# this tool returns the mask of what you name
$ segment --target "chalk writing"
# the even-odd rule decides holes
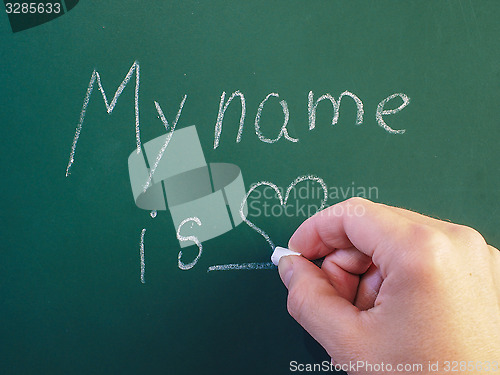
[[[219,105],[219,109],[215,126],[214,139],[214,150],[218,147],[222,129],[222,124],[225,112],[227,108],[235,96],[239,96],[241,101],[241,113],[239,126],[236,141],[238,144],[241,140],[244,123],[246,111],[246,107],[244,95],[239,91],[233,93],[225,104],[224,103],[226,93],[224,92],[222,93]]]
[[[101,82],[101,77],[98,71],[94,69],[91,76],[83,102],[78,122],[72,144],[66,171],[68,177],[75,159],[76,150],[90,100],[96,81],[105,104],[107,113],[112,113],[121,94],[135,73],[134,107],[135,111],[135,136],[137,153],[141,152],[142,145],[140,135],[139,107],[140,67],[138,61],[135,60],[109,102]],[[248,219],[243,212],[247,199],[257,187],[265,185],[274,190],[282,206],[286,205],[290,192],[298,183],[308,180],[318,182],[323,192],[323,198],[319,210],[323,209],[328,195],[327,187],[322,179],[315,176],[309,175],[297,177],[288,187],[284,195],[276,185],[268,181],[262,181],[252,186],[244,198],[240,208],[240,215],[243,221],[263,237],[273,250],[275,246],[268,234]],[[315,101],[313,91],[309,91],[307,97],[308,130],[315,130],[317,108],[320,102],[326,100],[331,103],[333,112],[331,125],[338,123],[342,98],[347,96],[354,100],[357,110],[355,124],[360,126],[363,122],[364,110],[363,103],[360,98],[351,92],[346,90],[341,93],[337,100],[329,93],[323,94]],[[261,102],[257,110],[255,118],[255,133],[260,141],[271,144],[275,143],[282,138],[295,144],[300,140],[289,135],[287,127],[290,117],[290,112],[286,100],[280,100],[284,118],[279,134],[274,138],[270,138],[262,132],[261,119],[264,106],[271,97],[280,98],[278,92],[271,92]],[[379,126],[391,134],[405,134],[405,129],[394,129],[386,123],[384,116],[398,113],[410,103],[410,99],[405,93],[395,93],[380,101],[376,109],[375,118]],[[246,103],[244,94],[238,90],[233,92],[226,102],[226,91],[222,92],[219,103],[219,107],[214,129],[214,149],[219,148],[223,122],[225,113],[234,98],[239,97],[241,105],[241,112],[236,139],[236,143],[241,142],[246,114]],[[165,141],[158,153],[143,187],[145,192],[151,185],[153,176],[166,150],[175,130],[188,95],[184,95],[174,120],[170,125],[159,103],[154,101],[158,116],[164,125],[166,133]],[[191,241],[198,246],[198,254],[192,262],[186,263],[182,260],[183,254],[180,250],[178,254],[178,267],[183,270],[191,269],[198,261],[203,251],[202,244],[195,235],[185,236],[180,234],[182,226],[189,222],[201,226],[201,220],[196,217],[189,217],[182,221],[176,232],[178,241]],[[269,269],[275,267],[270,263],[244,263],[238,264],[233,263],[210,266],[207,271]],[[141,282],[145,283],[144,237],[147,229],[143,228],[141,232],[140,252]],[[402,104],[393,109],[385,109],[386,104],[398,97],[402,100]],[[157,211],[150,211],[151,218],[156,218]]]
[[[362,124],[364,111],[362,102],[357,96],[352,93],[348,91],[344,91],[339,97],[337,102],[329,93],[323,95],[317,100],[314,103],[314,94],[311,90],[308,95],[308,108],[309,126],[309,130],[315,129],[316,117],[316,110],[319,103],[323,100],[327,99],[331,102],[334,112],[332,119],[332,125],[334,125],[338,122],[341,100],[343,96],[349,96],[355,101],[357,108],[356,125]]]
[[[168,131],[169,125],[167,120],[159,104],[155,101],[154,103],[160,118],[164,125],[167,132],[167,136],[163,145],[158,153],[154,164],[150,171],[148,178],[143,188],[144,193],[150,185],[154,174],[156,170],[158,165],[161,160],[166,149],[171,139],[176,126],[179,119],[185,102],[187,98],[187,95],[184,95],[183,100],[182,100],[176,117],[173,123],[172,127],[170,131]]]
[[[284,197],[277,185],[268,181],[262,181],[255,184],[251,187],[245,196],[241,204],[239,212],[242,219],[249,226],[262,236],[268,243],[273,252],[275,245],[268,234],[263,230],[248,219],[244,212],[245,207],[249,196],[256,189],[261,186],[267,186],[272,188],[275,192],[282,206],[286,205],[292,189],[298,184],[306,180],[314,181],[320,184],[323,192],[323,196],[318,211],[324,209],[328,195],[328,189],[322,178],[311,175],[304,176],[299,176],[288,186]],[[216,271],[239,270],[271,269],[275,266],[271,263],[243,263],[241,264],[229,264],[210,266],[207,272]]]
[[[135,118],[135,130],[137,154],[141,151],[140,129],[139,120],[139,96],[140,74],[139,62],[135,61],[129,70],[126,76],[119,86],[115,93],[111,103],[108,103],[107,97],[101,82],[100,74],[95,70],[93,71],[82,107],[78,124],[75,133],[72,145],[68,164],[66,170],[66,177],[70,174],[70,170],[74,161],[77,145],[85,117],[86,112],[94,86],[95,81],[97,80],[98,88],[102,95],[106,108],[108,114],[112,112],[120,95],[128,83],[134,72],[136,75],[136,81],[134,98]]]
[[[195,259],[191,263],[185,264],[182,260],[182,249],[178,254],[178,267],[182,270],[188,270],[195,266],[199,259],[202,254],[202,245],[196,236],[181,236],[180,232],[183,225],[189,222],[194,222],[201,227],[202,223],[198,217],[190,217],[183,220],[179,225],[177,231],[177,239],[180,241],[190,241],[194,242],[197,246],[199,250],[197,255]]]
[[[140,245],[140,275],[141,283],[145,284],[145,264],[144,245],[144,238],[146,230],[145,228],[141,230]]]
[[[91,77],[83,103],[78,124],[75,133],[66,170],[67,177],[75,160],[76,149],[91,96],[96,80],[108,113],[112,113],[119,97],[134,74],[136,79],[134,99],[136,149],[139,154],[141,149],[139,110],[140,67],[138,61],[135,61],[116,91],[110,104],[101,82],[99,71],[94,70]],[[360,98],[349,91],[343,91],[337,101],[328,93],[321,96],[315,101],[313,91],[309,91],[307,105],[309,123],[308,130],[313,130],[316,125],[316,113],[318,104],[324,100],[329,100],[332,105],[334,111],[332,119],[332,125],[336,124],[339,118],[341,101],[344,96],[348,96],[353,99],[357,107],[356,125],[362,124],[364,112],[363,104]],[[403,134],[405,129],[395,130],[386,123],[383,116],[394,114],[399,112],[409,104],[410,98],[403,93],[395,93],[381,101],[377,107],[375,117],[380,127],[392,134]],[[242,92],[237,89],[225,102],[226,94],[224,90],[221,96],[214,131],[214,149],[218,148],[222,131],[222,126],[225,112],[232,101],[237,95],[240,99],[241,105],[241,114],[236,139],[237,143],[241,142],[246,114],[246,105],[245,98]],[[284,122],[277,137],[273,139],[265,137],[261,129],[260,120],[264,105],[271,96],[279,98],[279,94],[274,92],[267,95],[258,107],[255,119],[255,132],[260,141],[267,143],[274,143],[283,137],[294,144],[299,140],[290,136],[286,127],[290,117],[288,106],[285,100],[280,101],[284,116]],[[154,103],[158,113],[169,135],[166,140],[157,157],[144,186],[145,191],[150,185],[152,177],[162,157],[171,137],[171,133],[175,129],[187,97],[185,94],[169,133],[168,131],[169,125],[159,104],[155,101]],[[398,96],[404,101],[400,106],[394,109],[383,109],[387,103]]]
[[[251,263],[233,264],[215,265],[208,268],[207,272],[216,271],[239,270],[260,270],[275,269],[276,267],[273,263],[269,262],[263,263]]]
[[[283,206],[287,203],[291,190],[300,182],[308,180],[315,181],[320,184],[324,195],[321,201],[321,205],[318,209],[318,211],[322,210],[325,206],[326,201],[328,197],[328,190],[326,185],[322,179],[318,177],[311,175],[305,176],[299,176],[289,185],[287,189],[284,198],[279,188],[273,183],[266,181],[262,181],[257,183],[250,188],[243,200],[240,207],[240,216],[245,223],[261,235],[269,244],[272,250],[274,250],[275,246],[273,242],[267,233],[257,226],[246,217],[244,213],[244,208],[248,198],[255,189],[260,186],[266,185],[270,187],[275,191],[277,195],[281,205]]]
[[[385,115],[394,114],[400,111],[404,108],[409,104],[410,100],[405,94],[401,93],[396,93],[391,95],[379,103],[377,107],[376,114],[376,119],[379,125],[383,128],[388,132],[392,134],[402,134],[406,131],[403,129],[399,130],[395,130],[388,126],[384,120],[382,116]],[[402,98],[403,102],[399,107],[389,110],[384,110],[384,107],[387,102],[393,99],[398,96]]]
[[[281,130],[279,134],[275,139],[271,139],[264,137],[260,129],[260,119],[263,108],[265,103],[266,103],[270,96],[279,97],[279,94],[275,93],[269,93],[266,97],[260,104],[256,115],[255,122],[255,131],[259,139],[264,142],[269,143],[275,143],[283,136],[288,140],[292,142],[297,142],[298,139],[290,137],[286,127],[288,123],[289,119],[289,112],[288,107],[286,101],[282,100],[280,102],[283,111],[284,117],[284,122],[282,126]]]

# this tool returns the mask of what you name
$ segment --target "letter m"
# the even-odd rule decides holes
[[[109,104],[106,94],[102,85],[100,75],[97,70],[93,71],[88,87],[83,103],[78,124],[75,132],[68,164],[66,171],[66,178],[70,173],[71,167],[74,161],[77,143],[83,126],[86,112],[95,83],[97,80],[98,88],[101,93],[106,107],[107,113],[112,113],[119,97],[135,72],[136,79],[135,90],[135,128],[137,152],[140,153],[141,147],[139,121],[139,96],[140,74],[140,69],[138,61],[135,61],[129,70],[127,74],[115,92],[113,98]]]

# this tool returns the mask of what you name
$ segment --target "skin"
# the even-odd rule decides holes
[[[423,370],[419,374],[444,373],[444,361],[473,361],[473,364],[497,361],[497,370],[500,374],[500,251],[487,244],[482,236],[472,228],[438,220],[407,210],[375,203],[359,198],[353,198],[326,209],[303,222],[290,239],[288,247],[304,256],[284,256],[279,263],[280,276],[288,290],[287,308],[290,314],[301,325],[324,347],[334,362],[340,365],[360,361],[376,364],[393,364],[393,372],[359,371],[350,373],[363,374],[394,374],[396,364],[423,364]],[[308,260],[326,257],[320,269]],[[429,371],[428,363],[440,362],[439,372]],[[484,374],[485,370],[471,369],[457,373]]]

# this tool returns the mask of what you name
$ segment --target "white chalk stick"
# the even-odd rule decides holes
[[[291,250],[287,248],[277,246],[274,251],[271,257],[271,260],[274,265],[278,266],[279,262],[280,259],[284,256],[292,255],[301,256],[301,253],[296,252]]]

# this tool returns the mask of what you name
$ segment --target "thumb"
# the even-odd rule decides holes
[[[359,352],[362,335],[361,313],[358,308],[341,296],[331,284],[326,274],[322,270],[302,256],[285,256],[280,259],[278,268],[281,279],[288,289],[287,309],[290,314],[315,340],[319,342],[336,362],[342,362],[351,360]]]

